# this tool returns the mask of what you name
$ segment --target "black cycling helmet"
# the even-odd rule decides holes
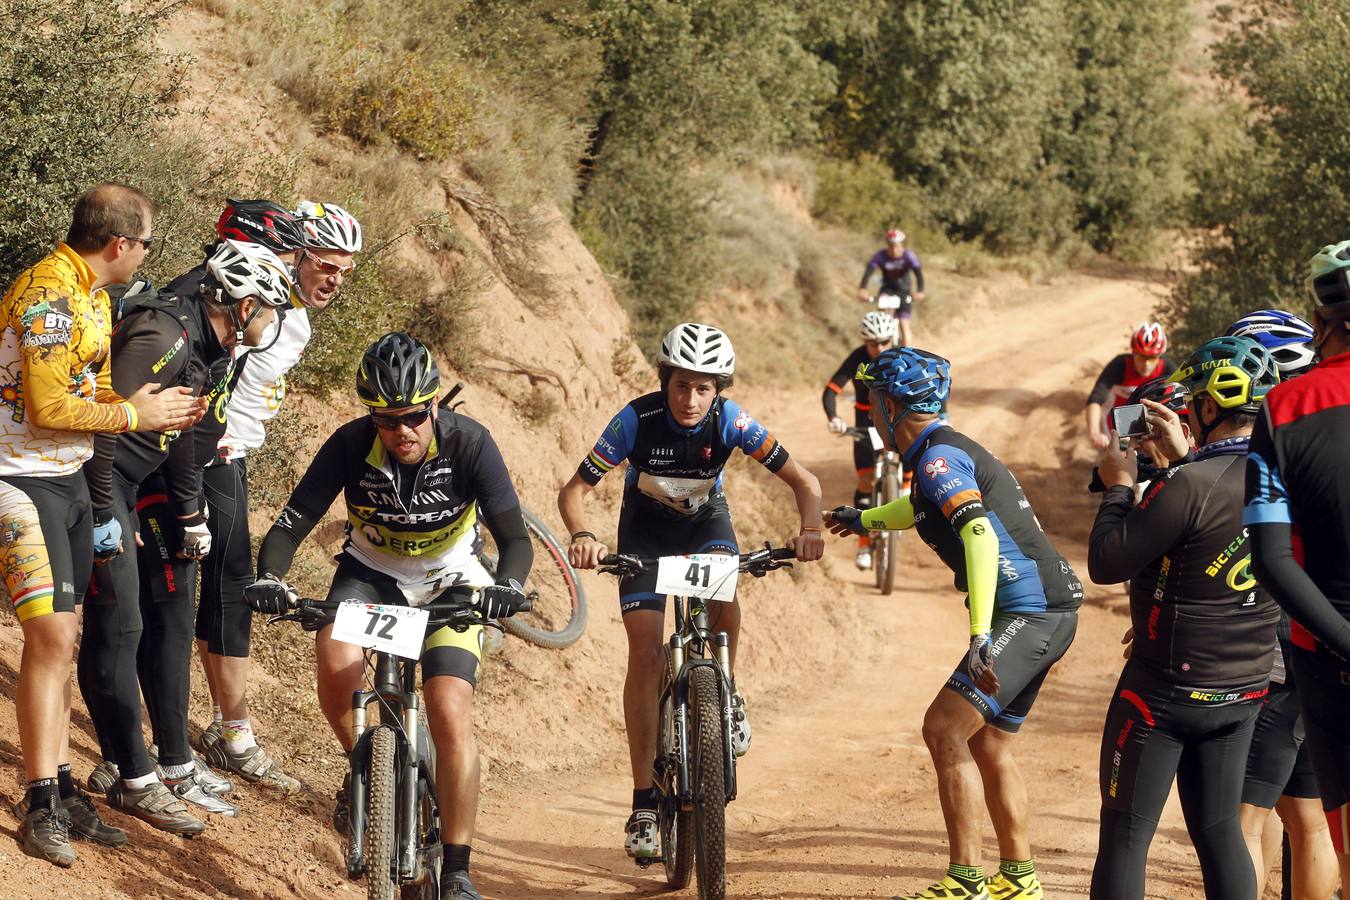
[[[1136,387],[1129,396],[1126,402],[1132,404],[1139,403],[1145,399],[1157,402],[1178,414],[1185,415],[1187,411],[1188,398],[1183,387],[1164,378],[1160,377],[1145,382]]]
[[[363,354],[356,377],[356,391],[361,402],[371,408],[399,408],[415,406],[434,400],[438,394],[440,381],[437,365],[428,348],[418,340],[403,332],[391,332],[380,337]]]
[[[216,227],[221,239],[261,244],[277,254],[300,249],[304,244],[303,231],[294,213],[277,203],[267,200],[245,200],[229,199]]]

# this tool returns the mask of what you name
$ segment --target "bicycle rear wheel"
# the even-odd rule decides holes
[[[886,530],[873,537],[874,543],[879,543],[879,552],[874,549],[874,557],[877,561],[877,577],[878,587],[883,596],[892,594],[898,563],[898,547],[900,532],[892,530]],[[900,489],[899,480],[894,471],[887,471],[882,480],[881,493],[882,503],[886,504],[898,499]]]
[[[698,893],[700,900],[725,900],[725,811],[726,801],[723,740],[722,701],[719,678],[710,666],[698,666],[692,670],[689,678],[692,741],[691,752],[691,770],[696,796],[694,817],[697,842]]]
[[[684,811],[679,794],[681,788],[676,773],[670,768],[678,765],[678,753],[674,723],[674,696],[668,696],[662,706],[658,747],[658,751],[667,768],[660,775],[660,809],[661,847],[667,883],[672,890],[685,889],[692,877],[695,854],[694,838],[695,828],[693,811]],[[670,649],[668,645],[665,649],[666,666],[662,694],[674,678]]]
[[[542,647],[560,650],[576,642],[585,631],[587,615],[584,589],[567,559],[566,551],[539,517],[530,511],[522,508],[527,530],[534,545],[536,562],[525,585],[526,592],[533,598],[533,610],[502,620],[502,625],[507,632]],[[481,553],[483,565],[495,576],[497,556],[490,548]],[[491,537],[484,534],[485,545]]]
[[[393,900],[396,888],[394,869],[395,852],[396,738],[393,729],[381,724],[373,729],[370,738],[369,798],[366,837],[366,875],[368,900]]]

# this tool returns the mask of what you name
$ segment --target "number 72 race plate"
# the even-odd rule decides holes
[[[385,651],[409,659],[420,658],[429,616],[428,610],[405,606],[371,604],[349,599],[339,606],[331,635],[334,639],[358,646]]]

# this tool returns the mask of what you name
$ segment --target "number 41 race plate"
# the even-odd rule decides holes
[[[691,596],[728,602],[733,602],[739,570],[739,560],[737,556],[720,554],[695,554],[691,555],[660,557],[655,588],[656,592],[687,597]]]
[[[331,635],[334,639],[358,646],[385,651],[409,659],[420,658],[429,616],[427,610],[404,606],[370,604],[357,601],[345,601],[339,606]]]

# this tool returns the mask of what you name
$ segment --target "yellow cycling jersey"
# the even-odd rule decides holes
[[[136,426],[135,408],[111,388],[109,353],[112,327],[111,303],[105,291],[90,292],[96,276],[85,260],[63,242],[53,252],[19,275],[0,303],[0,475],[52,476],[73,473],[92,455],[92,432],[124,432]]]

